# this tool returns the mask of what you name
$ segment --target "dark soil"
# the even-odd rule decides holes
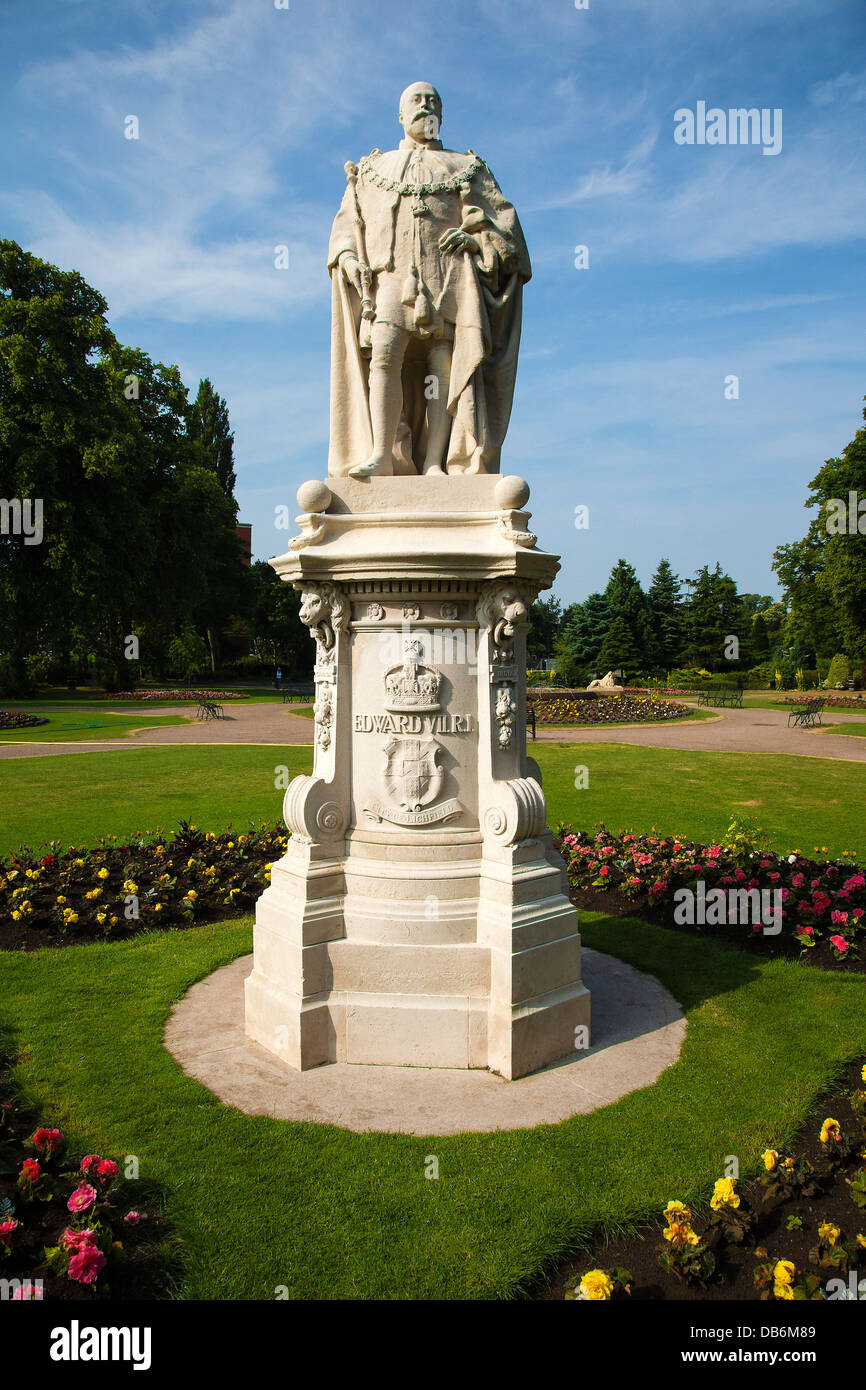
[[[843,1239],[849,1240],[859,1233],[866,1234],[866,1208],[856,1207],[843,1173],[829,1172],[819,1134],[824,1118],[838,1119],[844,1133],[863,1134],[862,1123],[853,1113],[848,1096],[862,1086],[862,1060],[847,1066],[838,1082],[816,1103],[803,1127],[800,1138],[785,1150],[786,1157],[805,1155],[820,1177],[820,1192],[815,1197],[762,1200],[764,1189],[758,1182],[738,1183],[738,1191],[757,1215],[754,1245],[744,1247],[719,1241],[714,1248],[717,1269],[706,1289],[696,1284],[684,1285],[660,1267],[657,1255],[662,1242],[663,1219],[632,1236],[605,1241],[601,1236],[576,1258],[566,1259],[546,1285],[536,1285],[529,1296],[540,1301],[560,1300],[579,1283],[580,1277],[592,1268],[625,1268],[632,1274],[631,1300],[760,1300],[760,1292],[755,1288],[753,1274],[757,1264],[782,1259],[794,1261],[798,1280],[805,1273],[817,1274],[823,1286],[832,1278],[848,1278],[838,1269],[822,1269],[809,1262],[809,1251],[817,1245],[819,1225],[828,1220],[841,1229]],[[706,1219],[695,1210],[694,1229],[702,1235]],[[787,1221],[794,1215],[804,1223],[800,1229],[787,1229]],[[854,1158],[846,1170],[851,1178],[863,1160]],[[859,1278],[866,1278],[866,1250],[862,1251]],[[766,1256],[756,1257],[755,1247],[766,1249]],[[670,1199],[678,1199],[680,1194],[671,1191]]]

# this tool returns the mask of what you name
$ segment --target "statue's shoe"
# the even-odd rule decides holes
[[[374,458],[362,464],[357,465],[349,470],[349,477],[362,478],[385,474],[386,470],[386,465],[379,460]]]

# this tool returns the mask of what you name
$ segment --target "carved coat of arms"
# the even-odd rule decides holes
[[[384,747],[386,762],[383,780],[385,788],[391,798],[406,810],[417,812],[422,810],[425,805],[435,800],[441,790],[444,774],[437,761],[440,750],[438,743],[432,738],[401,738],[393,737]]]

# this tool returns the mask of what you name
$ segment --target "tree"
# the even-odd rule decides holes
[[[314,659],[314,644],[310,638],[309,631],[299,618],[300,596],[291,585],[281,580],[269,563],[257,560],[249,567],[248,580],[250,590],[249,617],[249,628],[254,648],[260,658],[275,667],[279,666],[291,677],[311,679]]]
[[[642,664],[642,657],[635,643],[631,629],[623,617],[615,617],[605,638],[598,656],[598,665],[601,672],[622,670],[626,679],[639,671]]]
[[[655,663],[667,671],[679,665],[682,655],[684,635],[681,588],[681,581],[674,572],[668,559],[662,558],[651,582],[647,595],[650,612],[652,643],[652,655]]]
[[[687,626],[686,659],[694,665],[713,671],[735,668],[743,659],[732,659],[726,656],[730,637],[736,637],[739,643],[744,644],[749,634],[743,625],[736,585],[731,577],[723,573],[718,562],[712,572],[705,564],[696,573],[695,579],[685,581],[691,592],[686,612]]]
[[[563,620],[561,635],[556,647],[557,669],[566,661],[574,665],[573,680],[585,684],[582,676],[596,673],[598,654],[611,623],[611,614],[607,600],[602,593],[593,593],[581,604],[570,605]]]
[[[532,606],[530,612],[531,625],[527,638],[527,657],[530,662],[541,660],[551,657],[560,628],[562,614],[560,601],[552,594],[545,599],[537,600]]]
[[[204,465],[212,469],[216,475],[227,497],[234,500],[235,475],[233,452],[234,435],[230,428],[227,401],[217,393],[207,377],[200,381],[196,398],[189,412],[188,423],[188,435],[198,446]]]
[[[208,649],[204,641],[191,625],[187,625],[170,641],[168,648],[168,658],[174,672],[190,682],[194,676],[200,675],[206,668],[208,663]]]
[[[138,639],[143,664],[151,666],[164,658],[171,638],[189,624],[202,633],[232,604],[243,580],[233,503],[188,431],[189,401],[178,368],[153,362],[144,351],[121,346],[106,323],[106,300],[74,271],[62,271],[8,241],[0,242],[0,492],[5,499],[39,499],[45,510],[41,544],[27,545],[22,535],[0,535],[0,642],[10,683],[27,682],[27,658],[34,654],[95,656],[109,686],[129,688],[134,678],[130,638]]]
[[[828,658],[840,646],[855,659],[866,658],[866,506],[866,428],[860,427],[839,458],[828,459],[810,483],[806,508],[818,508],[804,540],[776,548],[772,563],[791,607],[791,632]]]
[[[651,617],[649,604],[633,566],[621,558],[613,568],[605,592],[613,624],[620,617],[631,633],[631,645],[637,655],[636,664],[641,666],[654,660]]]

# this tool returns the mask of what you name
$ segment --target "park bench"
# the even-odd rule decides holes
[[[220,718],[224,717],[223,705],[213,701],[201,700],[197,706],[197,718],[206,722],[211,719]]]
[[[315,686],[311,683],[282,683],[281,690],[283,704],[298,701],[308,701],[314,698],[315,692]]]
[[[529,705],[527,709],[527,730],[531,730],[531,735],[534,742],[536,739],[536,713],[533,705]]]
[[[787,723],[790,728],[793,720],[793,727],[810,728],[822,725],[822,713],[825,703],[824,698],[816,698],[808,701],[798,709],[792,710],[789,714]]]
[[[743,708],[743,699],[744,691],[743,687],[711,686],[699,693],[698,700],[698,705],[718,707]]]

